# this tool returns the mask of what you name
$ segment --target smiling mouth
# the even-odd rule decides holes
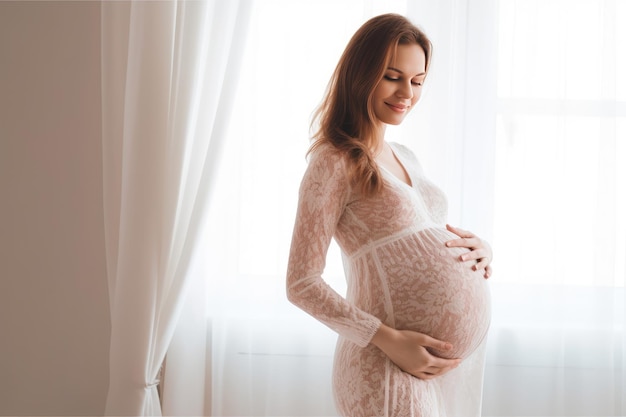
[[[390,107],[393,111],[400,113],[402,113],[406,111],[409,107],[410,106],[399,104],[394,104],[388,103],[386,102],[385,104]]]

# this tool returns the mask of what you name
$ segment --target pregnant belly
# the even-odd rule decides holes
[[[448,248],[443,243],[458,237],[443,229],[425,229],[379,248],[378,257],[382,271],[387,280],[395,328],[421,332],[453,345],[453,350],[446,352],[431,350],[433,354],[443,357],[465,358],[478,347],[486,335],[490,321],[490,302],[488,286],[482,271],[474,271],[470,262],[461,261],[460,256],[469,250],[462,248]]]

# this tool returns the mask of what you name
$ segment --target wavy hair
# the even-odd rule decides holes
[[[312,152],[323,144],[329,144],[348,158],[348,172],[353,188],[365,196],[373,196],[382,189],[381,174],[371,150],[375,140],[374,136],[376,121],[371,101],[374,90],[383,77],[387,67],[395,55],[398,45],[417,44],[424,50],[426,59],[426,72],[429,66],[432,48],[432,44],[426,35],[406,18],[397,14],[384,14],[372,18],[363,24],[352,37],[345,49],[328,84],[323,100],[313,115],[312,127],[317,123],[317,130],[313,135],[313,142],[307,154]]]

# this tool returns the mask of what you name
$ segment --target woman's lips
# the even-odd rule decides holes
[[[396,104],[388,103],[386,102],[385,104],[390,107],[393,111],[400,113],[404,113],[408,108],[409,106],[402,104]]]

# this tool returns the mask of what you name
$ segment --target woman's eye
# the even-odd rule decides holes
[[[399,79],[400,78],[396,78],[389,76],[385,75],[384,77],[386,80],[393,81],[398,81]]]
[[[413,81],[412,84],[417,86],[421,86],[422,84],[422,82],[420,81]]]

